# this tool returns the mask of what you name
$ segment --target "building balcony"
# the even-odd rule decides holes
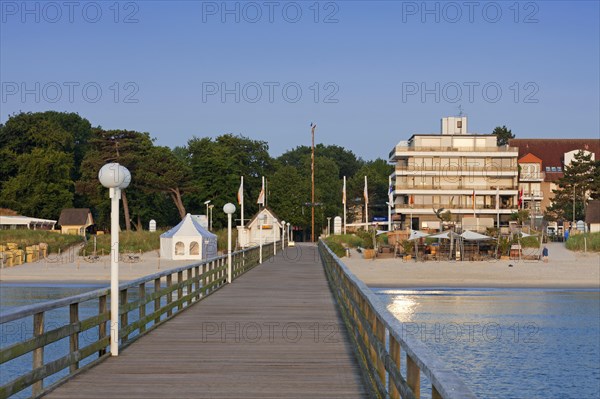
[[[535,173],[528,173],[524,174],[522,173],[519,177],[519,181],[526,182],[526,181],[537,182],[543,181],[545,178],[545,172],[539,172]]]
[[[460,166],[456,165],[442,166],[438,165],[434,166],[418,166],[396,166],[394,175],[397,176],[425,175],[434,176],[470,176],[479,175],[483,176],[492,175],[517,176],[518,170],[516,166],[512,167],[502,167],[494,165],[484,166],[468,166],[470,165]]]
[[[401,195],[404,193],[409,194],[413,194],[415,190],[430,190],[453,191],[462,191],[469,195],[475,189],[476,194],[482,191],[490,192],[490,194],[495,194],[496,190],[502,191],[511,191],[511,194],[518,194],[518,188],[506,186],[475,186],[467,184],[458,184],[450,186],[434,185],[416,184],[413,186],[398,186],[394,187],[394,194]]]
[[[544,198],[543,192],[539,191],[534,191],[532,192],[524,192],[523,195],[523,199],[526,200],[540,200]]]

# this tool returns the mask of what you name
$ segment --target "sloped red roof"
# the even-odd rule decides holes
[[[524,156],[518,160],[518,163],[542,163],[542,160],[536,156],[531,153],[528,153],[528,154]]]
[[[519,159],[529,154],[533,155],[542,160],[542,170],[545,171],[547,167],[560,167],[561,171],[564,166],[564,154],[571,151],[580,149],[593,152],[596,160],[600,159],[600,139],[510,139],[509,146],[519,148]],[[546,172],[546,181],[554,181],[563,176],[562,172]]]

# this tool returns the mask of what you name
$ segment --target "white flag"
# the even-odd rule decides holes
[[[238,190],[237,196],[238,204],[240,204],[240,206],[243,202],[243,176],[241,182],[239,189]]]
[[[262,182],[262,187],[259,196],[257,200],[257,204],[265,205],[265,190],[264,177],[263,175]]]
[[[346,205],[346,176],[344,176],[343,183],[343,187],[342,204]]]

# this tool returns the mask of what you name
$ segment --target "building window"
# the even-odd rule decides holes
[[[457,121],[457,127],[458,129],[462,129],[462,121]]]
[[[199,255],[199,243],[194,241],[190,243],[190,255]]]
[[[185,255],[185,246],[183,242],[177,242],[175,245],[175,255]]]

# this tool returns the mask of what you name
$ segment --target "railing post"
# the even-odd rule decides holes
[[[180,271],[177,274],[177,278],[179,286],[177,290],[177,299],[179,303],[177,309],[178,307],[178,312],[182,310],[183,306],[183,301],[182,303],[181,299],[183,296],[183,288],[181,285],[183,281],[183,273],[184,272]]]
[[[120,306],[123,307],[127,305],[128,298],[128,294],[127,289],[124,289],[120,291],[119,299],[120,297]],[[120,321],[120,330],[122,330],[126,328],[128,324],[128,312],[123,312],[125,313],[121,314]],[[128,335],[123,335],[122,339],[122,343],[128,340]],[[119,338],[120,337],[117,337],[117,343]]]
[[[208,272],[209,268],[209,264],[207,263],[206,263],[202,265],[202,286],[201,297],[205,297],[207,294],[207,290],[206,288],[208,281],[206,274]]]
[[[389,347],[390,355],[399,372],[400,372],[401,368],[400,346],[391,332],[387,335],[389,336]],[[399,399],[400,397],[399,393],[396,388],[394,383],[390,377],[388,384],[390,396],[390,399]]]
[[[140,283],[138,289],[138,297],[140,302],[140,306],[138,310],[139,318],[139,320],[141,320],[145,317],[146,313],[146,304],[144,303],[144,299],[146,295],[145,287],[145,283]],[[139,326],[139,333],[142,334],[146,329],[146,325],[145,323]]]
[[[172,285],[172,274],[168,274],[166,278],[166,285],[169,290]],[[169,305],[172,301],[172,292],[170,289],[169,292],[167,294],[166,305]],[[167,317],[170,317],[172,314],[172,309],[169,309],[167,312]]]
[[[44,331],[44,313],[40,312],[35,314],[33,320],[33,329],[34,337],[38,337],[42,335]],[[33,370],[42,367],[44,362],[44,346],[42,346],[33,350]],[[43,380],[39,380],[32,385],[32,396],[35,396],[41,392],[43,388]]]
[[[102,315],[107,313],[107,295],[103,295],[99,297],[98,315]],[[106,321],[99,324],[98,336],[98,340],[101,340],[106,337]],[[101,348],[98,353],[99,357],[100,357],[107,353],[105,348]]]
[[[69,305],[70,315],[70,324],[73,326],[79,322],[79,318],[78,311],[79,303],[74,303]],[[78,332],[75,332],[70,335],[69,341],[70,353],[78,352],[79,348],[79,337]],[[79,362],[74,362],[76,363],[71,364],[69,368],[71,373],[75,372],[79,367]]]
[[[407,367],[406,366],[407,374],[407,383],[413,392],[416,399],[420,399],[420,370],[417,364],[413,360],[407,353],[406,357]]]
[[[193,297],[191,294],[193,290],[194,284],[192,284],[192,279],[193,279],[192,275],[193,269],[189,268],[186,273],[187,293],[188,298],[187,303],[188,306],[191,305]]]
[[[160,278],[156,278],[154,281],[154,289],[155,293],[159,292],[161,289],[161,283]],[[157,312],[160,308],[161,297],[159,295],[154,301],[154,311]],[[154,325],[158,324],[160,321],[160,315],[158,315],[154,320]]]
[[[374,311],[375,317],[375,335],[382,347],[385,348],[385,327],[378,317]],[[385,374],[386,374],[385,365],[382,359],[376,351],[377,357],[377,363],[376,363],[379,376],[383,384],[385,384],[386,377]]]
[[[199,279],[200,273],[200,266],[196,266],[194,269],[195,279],[196,279],[195,284],[195,288],[194,292],[197,294],[194,297],[196,301],[198,301],[200,297],[200,277]]]

